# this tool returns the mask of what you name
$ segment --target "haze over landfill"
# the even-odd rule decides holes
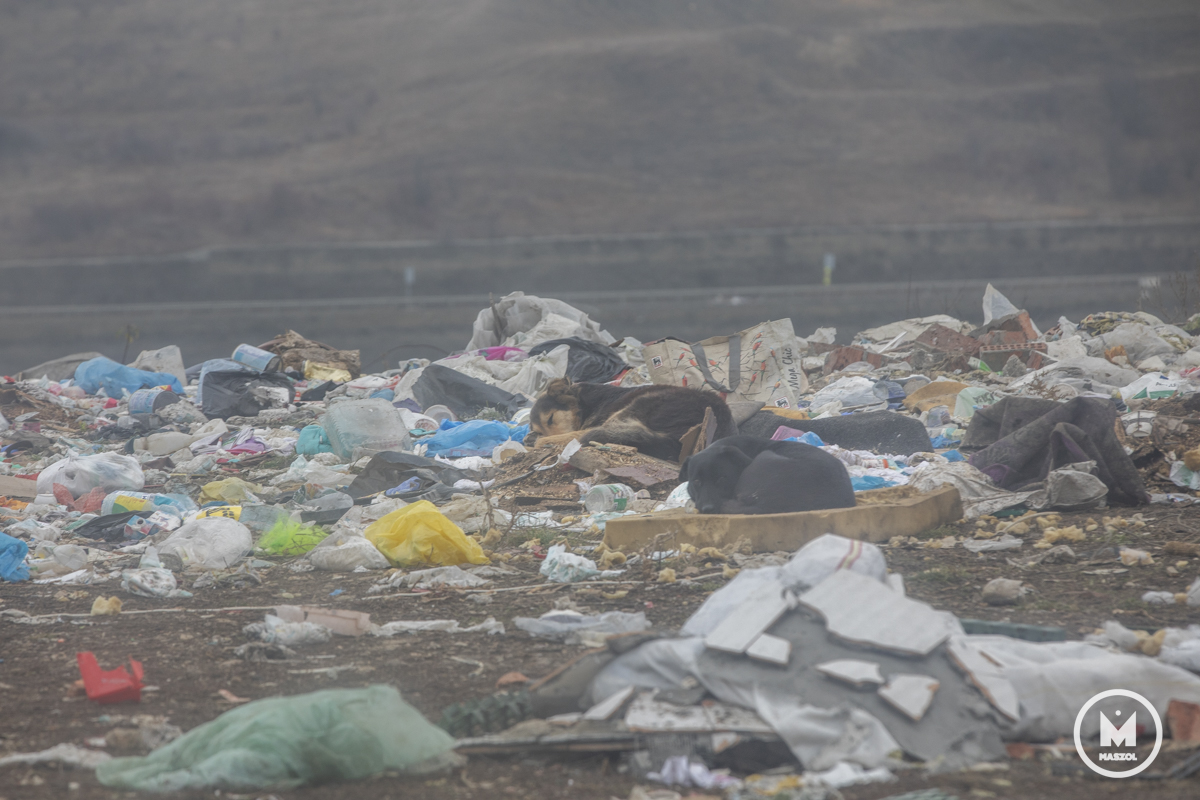
[[[1200,2],[1178,0],[9,0],[0,18],[0,799],[495,800],[1039,800],[1195,800],[1200,791],[1200,218]]]

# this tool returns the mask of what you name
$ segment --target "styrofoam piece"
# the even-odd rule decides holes
[[[309,622],[325,626],[337,635],[360,636],[370,630],[370,614],[355,611],[322,609],[305,606],[277,606],[274,610],[277,617],[289,622]]]
[[[929,707],[940,684],[937,680],[927,675],[911,674],[898,674],[892,676],[886,685],[878,689],[878,694],[888,703],[915,721],[920,721]]]
[[[751,594],[710,633],[705,638],[705,647],[731,653],[744,653],[789,607],[789,601],[783,583],[777,580],[764,584]]]
[[[802,604],[822,615],[829,631],[841,639],[902,653],[926,655],[948,638],[952,632],[950,615],[935,610],[928,605],[897,594],[893,589],[872,579],[847,570],[839,570],[799,597]]]
[[[947,646],[947,651],[954,662],[997,710],[1006,717],[1014,721],[1018,720],[1020,715],[1020,703],[1016,690],[1010,682],[1002,676],[997,666],[1000,662],[993,657],[989,657],[984,651],[961,638],[956,637],[951,639]]]
[[[853,659],[840,659],[815,665],[817,670],[828,677],[856,686],[863,686],[867,684],[883,684],[885,680],[878,663]]]
[[[791,641],[765,633],[759,636],[745,651],[747,656],[759,660],[787,667],[791,652]]]
[[[608,719],[634,694],[635,688],[631,685],[589,708],[583,715],[582,719],[599,721]]]

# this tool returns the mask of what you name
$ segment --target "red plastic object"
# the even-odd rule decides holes
[[[132,674],[123,666],[113,670],[101,670],[93,652],[79,652],[76,657],[88,699],[99,704],[110,704],[124,702],[140,702],[143,672],[142,663],[130,658]]]

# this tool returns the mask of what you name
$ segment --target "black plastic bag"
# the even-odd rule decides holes
[[[439,404],[445,405],[460,419],[476,416],[483,408],[494,408],[509,418],[527,402],[523,398],[441,365],[433,364],[426,367],[413,386],[412,394],[424,409]]]
[[[419,479],[413,490],[397,496],[409,503],[424,498],[434,503],[447,499],[454,491],[453,486],[457,481],[466,479],[477,480],[479,475],[471,471],[457,469],[447,464],[425,457],[407,453],[389,451],[374,455],[363,470],[344,491],[357,501],[396,487],[413,477]]]
[[[286,377],[278,373],[253,373],[242,371],[212,371],[205,374],[201,388],[203,413],[209,418],[226,419],[233,416],[254,417],[263,409],[271,407],[272,403],[255,389],[286,388],[290,400],[293,394],[293,383]]]
[[[570,337],[543,342],[529,350],[529,356],[541,355],[563,344],[569,345],[568,362],[566,377],[576,382],[601,383],[609,381],[628,367],[613,348],[606,345],[576,337]]]

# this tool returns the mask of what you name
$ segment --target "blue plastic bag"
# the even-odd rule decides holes
[[[878,476],[860,476],[851,478],[852,486],[855,492],[892,487],[900,484]]]
[[[183,394],[183,388],[178,378],[171,374],[149,372],[125,366],[105,357],[98,357],[79,364],[75,372],[75,381],[87,394],[95,395],[101,387],[110,398],[121,399],[123,389],[131,394],[139,389],[160,386],[168,386],[178,394]]]
[[[299,437],[296,447],[296,452],[302,455],[309,456],[332,451],[332,447],[327,434],[323,427],[319,425],[308,425],[300,431]]]
[[[28,547],[25,542],[0,532],[0,579],[10,582],[18,582],[28,580],[30,576],[30,572],[24,561],[28,553]]]
[[[794,441],[803,443],[818,447],[822,447],[826,445],[817,434],[808,430],[800,436],[794,437],[789,437],[784,441]]]
[[[442,422],[439,432],[431,436],[422,438],[421,442],[428,445],[426,452],[427,457],[457,453],[465,455],[472,454],[490,454],[496,446],[511,439],[523,440],[528,431],[528,426],[514,426],[498,421],[475,420],[467,422],[447,424],[448,420]]]

